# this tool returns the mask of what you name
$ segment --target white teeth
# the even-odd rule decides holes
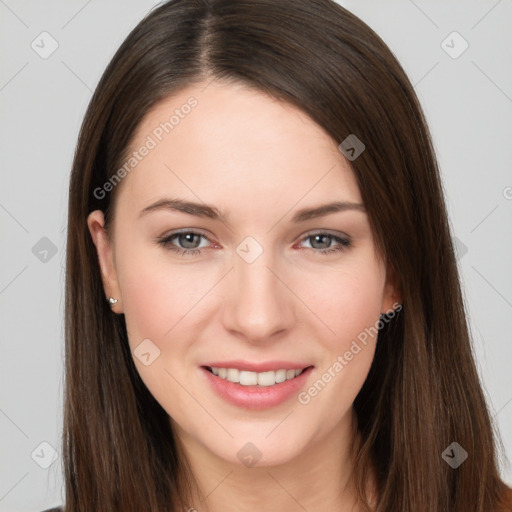
[[[275,379],[276,383],[280,383],[285,381],[286,379],[286,373],[287,373],[285,369],[280,369],[280,370],[275,371],[276,375]]]
[[[263,386],[269,386],[289,380],[301,374],[303,370],[301,369],[292,369],[288,370],[284,369],[280,369],[276,371],[256,372],[240,370],[232,368],[224,368],[212,367],[211,369],[213,374],[219,377],[234,383],[238,383],[245,386],[252,386],[256,385]]]
[[[256,385],[257,383],[257,379],[258,375],[256,372],[244,371],[240,371],[239,379],[239,383],[242,385]]]
[[[260,386],[270,386],[275,384],[275,371],[268,371],[266,372],[262,372],[257,374],[257,381]]]
[[[240,372],[238,369],[234,369],[230,368],[231,369],[227,369],[227,372],[226,379],[230,381],[231,382],[238,383],[240,380]]]

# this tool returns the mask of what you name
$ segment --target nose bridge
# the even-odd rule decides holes
[[[253,340],[268,338],[278,332],[290,327],[293,317],[293,306],[290,293],[275,274],[279,275],[281,266],[277,264],[274,253],[270,247],[266,248],[250,236],[237,246],[233,259],[233,267],[229,280],[231,288],[230,299],[225,318],[227,328],[240,332],[247,338]]]

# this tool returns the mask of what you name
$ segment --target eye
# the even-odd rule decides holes
[[[201,246],[201,239],[211,243],[210,239],[205,235],[199,232],[191,231],[178,231],[157,240],[160,245],[182,256],[192,256],[201,254],[203,250],[208,244]],[[341,237],[327,232],[319,232],[310,234],[303,238],[301,242],[310,241],[310,247],[303,247],[311,250],[316,253],[323,255],[342,251],[351,246],[350,239]],[[337,245],[333,246],[334,241]]]
[[[179,232],[175,232],[163,238],[158,240],[158,243],[164,247],[175,252],[180,255],[195,255],[200,254],[205,246],[199,246],[198,243],[202,238],[210,242],[209,238],[202,233],[191,231],[183,231]],[[175,239],[180,246],[176,245],[173,241]]]
[[[323,255],[342,251],[351,246],[351,242],[350,239],[341,237],[336,235],[325,232],[317,232],[306,236],[302,241],[310,241],[311,249],[318,253]],[[337,245],[332,246],[333,241],[337,243]]]

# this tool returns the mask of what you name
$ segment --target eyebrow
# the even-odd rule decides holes
[[[168,210],[181,212],[196,216],[209,218],[215,220],[219,220],[229,225],[226,214],[222,212],[214,206],[203,203],[198,203],[177,199],[161,199],[141,210],[139,217],[158,210]],[[311,219],[324,216],[329,214],[351,210],[366,212],[365,208],[363,204],[346,201],[338,201],[314,207],[302,209],[296,212],[291,221],[294,223],[304,222]]]

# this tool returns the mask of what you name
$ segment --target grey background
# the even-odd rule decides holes
[[[0,292],[1,359],[0,380],[0,511],[37,511],[62,502],[62,478],[59,453],[48,469],[40,467],[52,462],[52,449],[40,442],[47,442],[60,452],[62,411],[63,291],[68,177],[78,132],[89,98],[104,68],[126,35],[156,2],[148,1],[26,1],[0,0],[0,43],[1,53],[0,86],[0,225],[1,229]],[[512,455],[512,266],[512,174],[511,114],[512,106],[512,0],[450,1],[403,0],[387,1],[349,0],[340,2],[375,29],[395,53],[412,80],[430,125],[442,171],[450,218],[459,249],[459,263],[474,340],[474,351],[488,399],[504,440],[503,455]],[[458,31],[470,47],[457,58],[452,58],[441,45],[451,32]],[[33,41],[48,50],[51,40],[40,41],[44,30],[59,43],[55,52],[44,60],[31,46]],[[451,37],[443,46],[452,53],[461,50],[463,40]],[[512,485],[512,469],[503,465],[504,479]]]

